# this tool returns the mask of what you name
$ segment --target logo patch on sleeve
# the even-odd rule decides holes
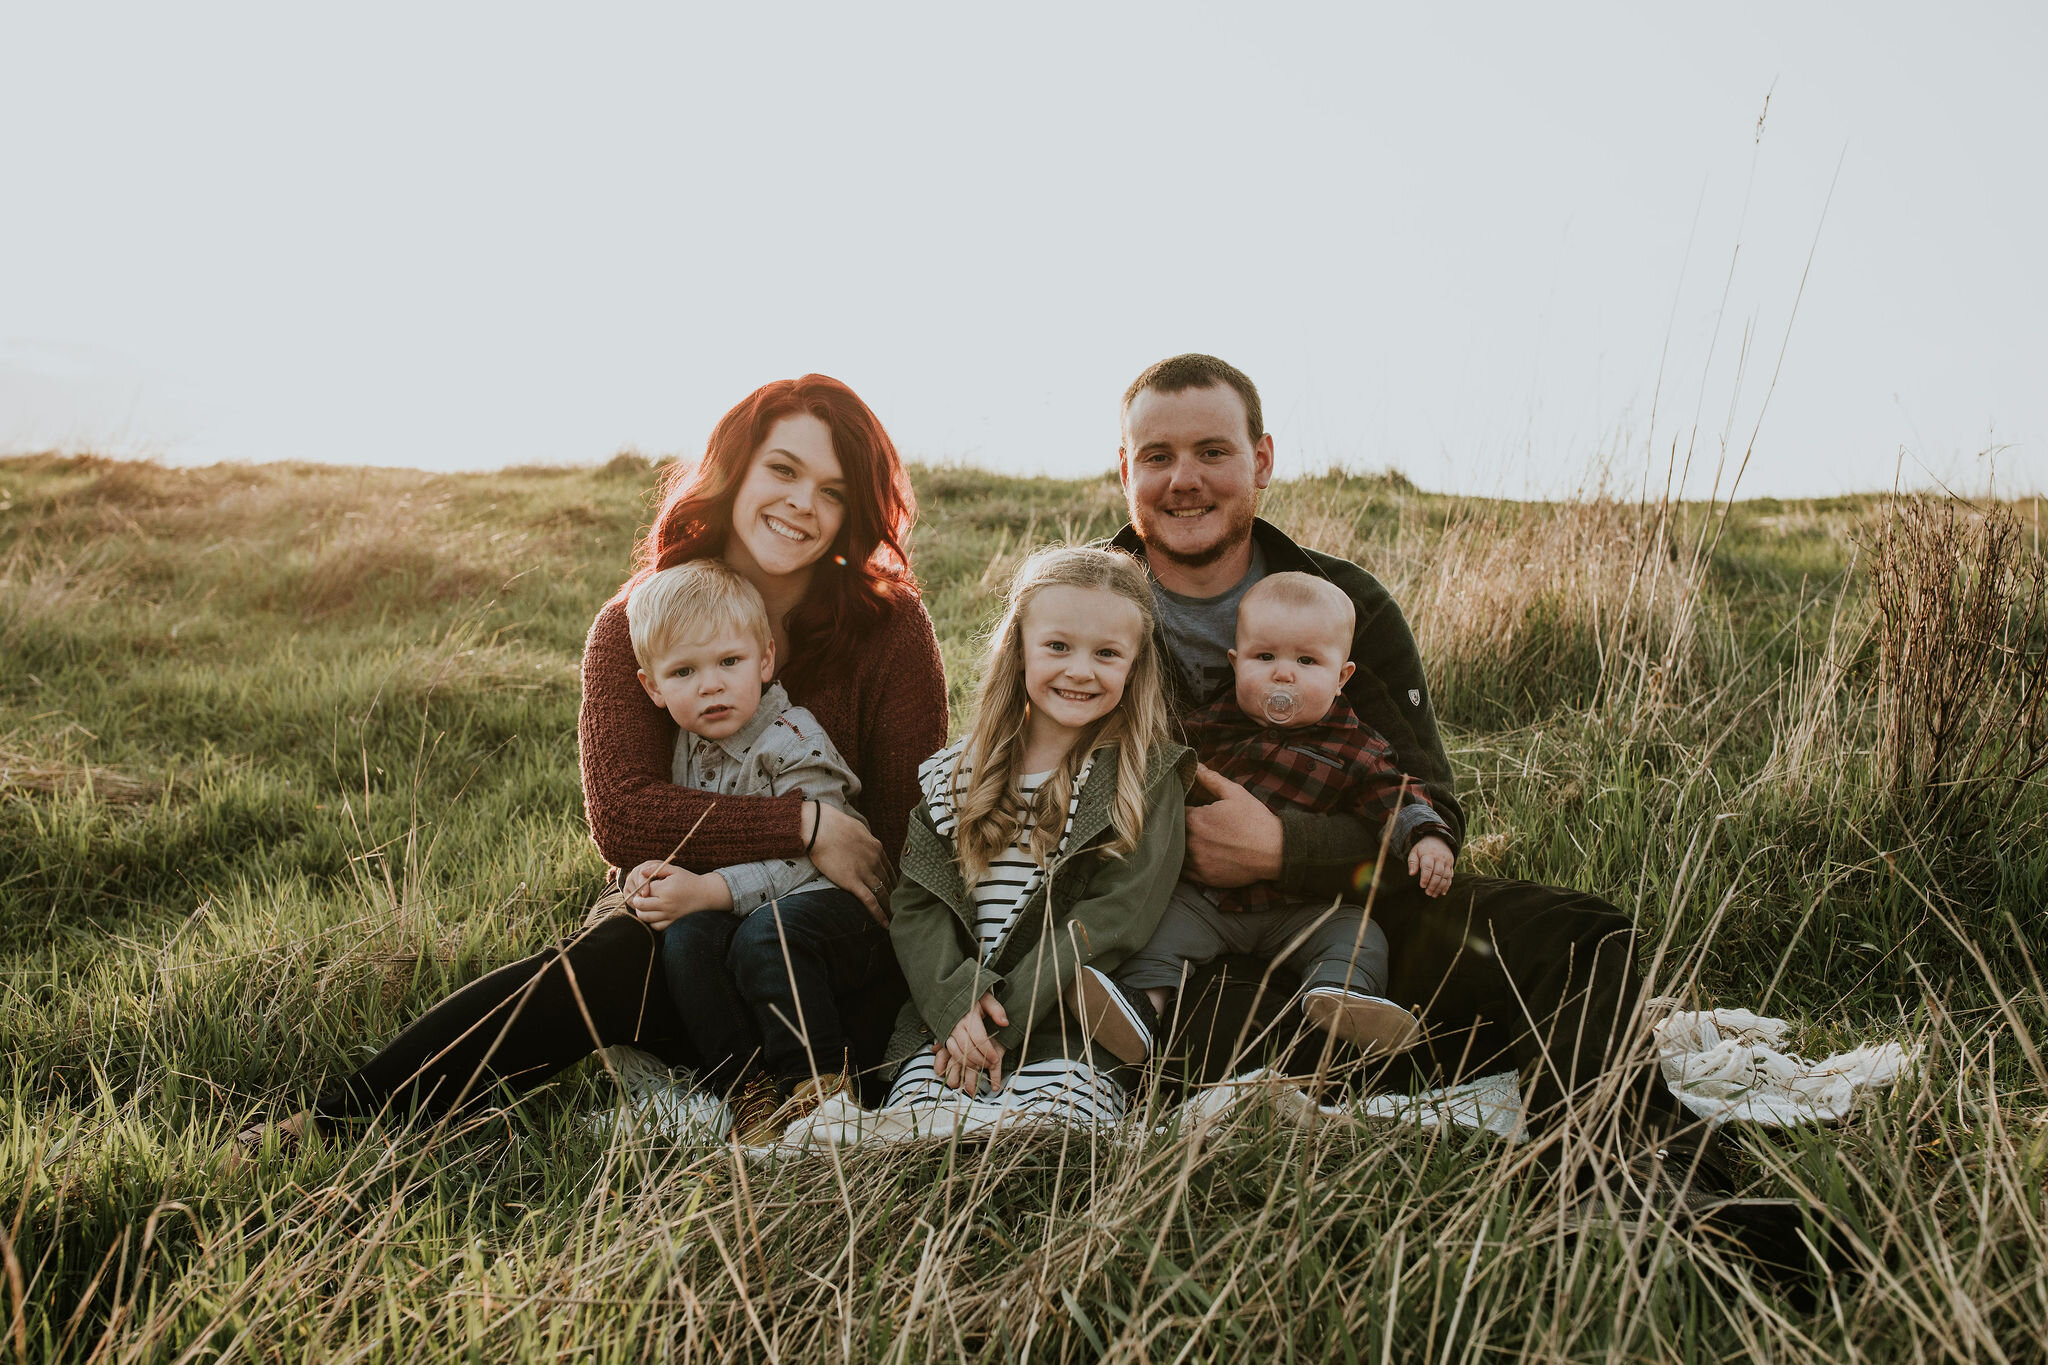
[[[1412,706],[1417,706],[1421,705],[1422,695],[1419,689],[1410,689],[1407,694]]]

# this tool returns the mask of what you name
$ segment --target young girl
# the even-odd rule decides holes
[[[1084,968],[1107,972],[1146,942],[1164,910],[1184,853],[1183,800],[1195,766],[1192,752],[1172,742],[1153,639],[1152,597],[1143,566],[1121,551],[1065,547],[1042,550],[1019,568],[990,646],[967,734],[920,767],[923,802],[914,810],[892,905],[891,937],[911,990],[887,1054],[902,1065],[889,1095],[890,1108],[980,1097],[1028,1114],[1087,1120],[1121,1119],[1126,1101],[1110,1055],[1094,1048],[1061,1003]]]

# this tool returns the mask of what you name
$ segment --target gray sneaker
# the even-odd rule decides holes
[[[1331,986],[1313,988],[1303,996],[1302,1010],[1309,1021],[1369,1056],[1390,1057],[1408,1050],[1421,1040],[1422,1028],[1414,1015],[1393,1001]]]
[[[1139,1065],[1150,1056],[1158,1030],[1157,1015],[1143,992],[1129,990],[1095,968],[1081,967],[1073,984],[1074,1006],[1083,1031],[1095,1043],[1126,1064]]]

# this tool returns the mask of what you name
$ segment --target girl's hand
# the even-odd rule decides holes
[[[1415,878],[1426,895],[1436,897],[1443,895],[1451,884],[1456,857],[1447,842],[1439,836],[1429,835],[1415,841],[1411,848],[1407,864],[1410,875]]]
[[[886,928],[890,919],[882,900],[889,888],[887,862],[881,844],[863,823],[842,811],[815,800],[806,803],[803,830],[807,838],[815,827],[815,839],[811,841],[810,860],[822,876],[860,899],[873,919]]]
[[[972,1092],[969,1085],[956,1083],[951,1077],[964,1071],[964,1079],[971,1082],[973,1076],[984,1071],[990,1074],[991,1089],[1000,1089],[1002,1084],[1001,1064],[1005,1048],[990,1037],[983,1021],[984,1014],[998,1029],[1008,1025],[1007,1014],[991,992],[984,994],[959,1022],[944,1043],[949,1085]]]

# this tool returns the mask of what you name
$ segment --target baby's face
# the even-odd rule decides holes
[[[1349,641],[1324,612],[1295,605],[1255,603],[1239,614],[1236,648],[1229,653],[1235,674],[1237,704],[1248,717],[1266,723],[1291,729],[1321,722],[1355,666],[1347,660]]]
[[[683,640],[656,658],[652,672],[643,669],[638,677],[653,702],[668,711],[682,729],[706,739],[723,739],[740,731],[751,721],[759,707],[763,688],[773,672],[773,651],[750,634],[720,632],[713,636]]]

